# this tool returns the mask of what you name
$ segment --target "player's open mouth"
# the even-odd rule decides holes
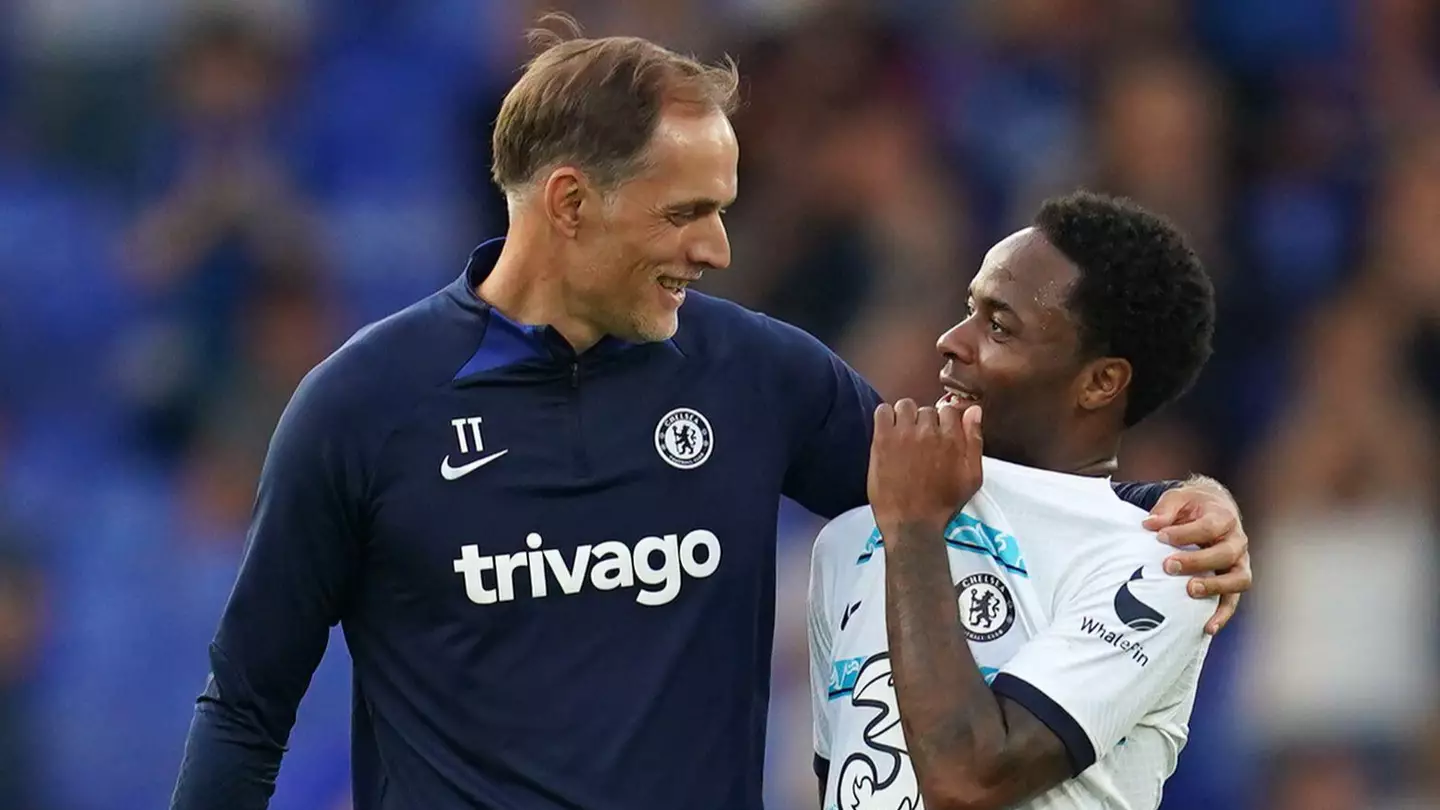
[[[962,407],[980,403],[980,397],[978,393],[949,384],[946,384],[946,392],[938,404],[945,405],[954,405]]]

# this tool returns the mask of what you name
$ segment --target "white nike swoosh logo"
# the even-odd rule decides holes
[[[451,466],[448,454],[442,461],[440,472],[443,478],[448,481],[456,480],[493,461],[508,453],[508,449],[497,452],[472,462],[457,467]]]

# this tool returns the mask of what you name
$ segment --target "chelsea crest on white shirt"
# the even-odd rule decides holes
[[[962,633],[992,689],[1030,710],[1063,740],[1077,775],[1023,805],[1038,810],[1110,808],[1148,810],[1158,807],[1164,781],[1173,772],[1188,733],[1188,722],[1209,638],[1202,630],[1217,600],[1191,598],[1185,591],[1186,578],[1164,575],[1160,564],[1171,550],[1141,526],[1146,513],[1116,497],[1107,478],[1078,476],[1024,467],[986,457],[982,489],[944,531]],[[923,805],[899,719],[886,635],[884,545],[867,506],[837,517],[821,531],[813,552],[809,592],[810,669],[817,768],[828,762],[824,810],[919,810]]]

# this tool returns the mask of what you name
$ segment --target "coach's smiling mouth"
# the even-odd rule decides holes
[[[691,278],[663,275],[656,278],[656,282],[662,291],[661,295],[670,301],[672,305],[679,306],[685,301],[687,288],[690,283],[699,279]]]

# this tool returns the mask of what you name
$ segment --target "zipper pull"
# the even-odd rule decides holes
[[[578,362],[572,362],[571,371],[571,382],[572,388],[578,388],[579,382],[579,367]]]

